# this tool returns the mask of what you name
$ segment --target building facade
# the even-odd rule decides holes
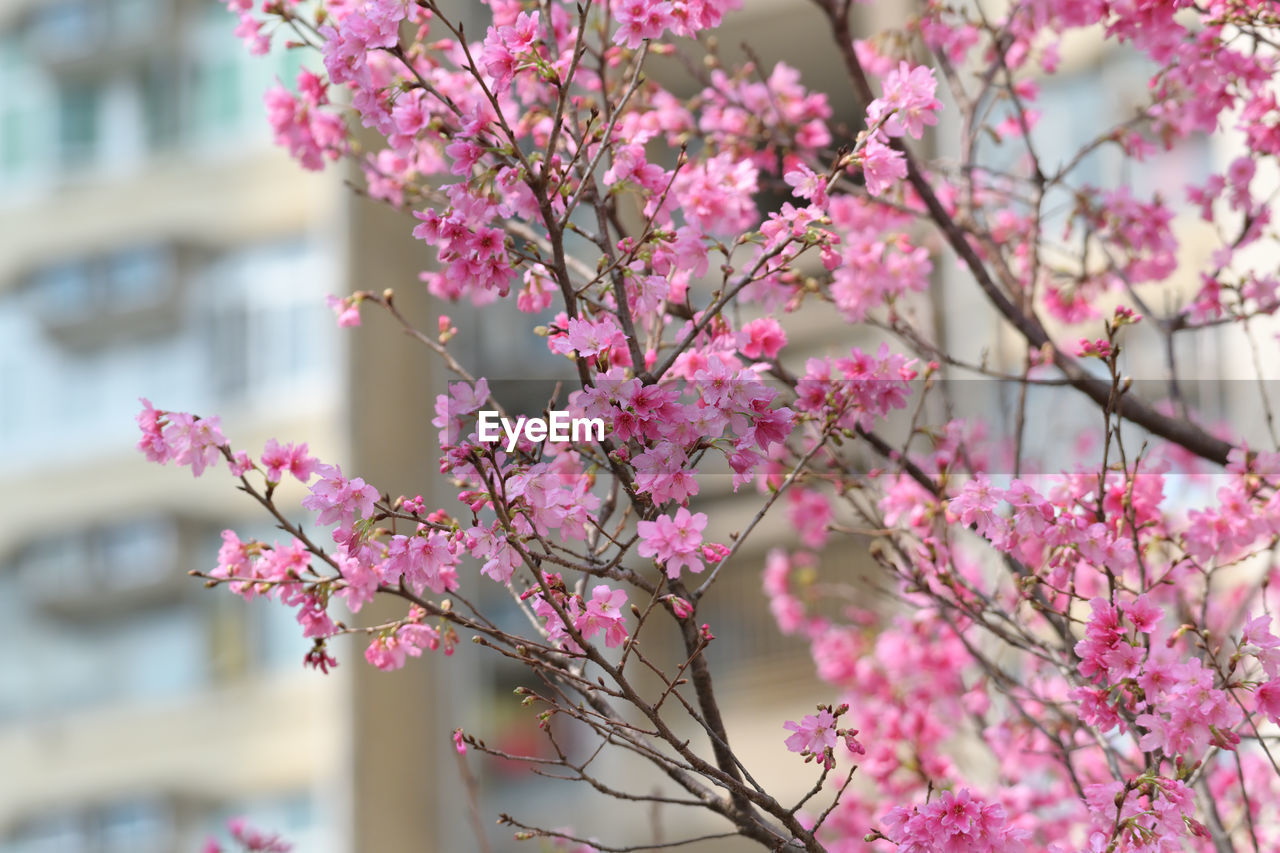
[[[186,572],[210,568],[222,528],[278,537],[218,470],[200,479],[147,464],[133,448],[137,397],[148,397],[161,407],[221,415],[227,435],[251,452],[275,435],[310,441],[313,452],[344,461],[359,419],[346,416],[350,369],[361,339],[342,340],[322,297],[358,287],[344,277],[348,237],[366,211],[341,187],[340,174],[306,174],[270,143],[261,94],[277,79],[296,75],[294,54],[261,60],[247,55],[223,4],[206,0],[6,0],[0,6],[0,381],[0,648],[0,849],[8,853],[161,853],[196,850],[233,815],[245,814],[311,852],[397,848],[356,838],[363,821],[352,773],[360,748],[354,665],[326,678],[301,667],[306,644],[286,610],[205,592]],[[422,815],[420,808],[399,819],[406,831]]]

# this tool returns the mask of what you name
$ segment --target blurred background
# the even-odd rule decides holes
[[[340,335],[323,295],[397,286],[406,309],[428,328],[439,308],[414,295],[415,274],[431,260],[407,237],[408,222],[349,191],[340,166],[318,175],[305,172],[271,145],[261,94],[279,78],[290,85],[303,59],[296,51],[251,58],[233,33],[235,21],[218,0],[0,0],[0,853],[159,853],[195,850],[233,814],[285,835],[306,853],[481,850],[464,815],[470,806],[449,734],[458,725],[515,751],[538,748],[532,719],[510,695],[520,677],[463,647],[453,661],[428,657],[391,676],[372,671],[345,647],[342,666],[328,677],[302,668],[307,643],[287,610],[204,591],[186,572],[212,568],[222,528],[270,540],[279,536],[218,468],[201,479],[148,464],[134,447],[139,396],[165,409],[220,415],[232,443],[255,454],[268,437],[309,442],[312,452],[391,492],[437,498],[431,404],[443,380],[436,365],[379,316]],[[747,551],[710,612],[731,734],[750,767],[787,759],[779,721],[809,711],[815,691],[805,648],[778,638],[758,590],[765,545],[785,535],[782,521]],[[494,850],[509,849],[510,831],[491,828],[498,810],[590,831],[634,825],[636,838],[679,831],[681,817],[617,813],[577,791],[472,756],[486,832]],[[1103,109],[1125,116],[1145,84],[1126,57],[1085,51],[1067,56],[1067,70],[1046,88],[1041,107],[1051,136],[1065,151],[1089,138],[1070,117]],[[755,0],[720,35],[725,46],[753,37],[767,65],[782,58],[801,69],[806,83],[839,92],[839,67],[814,15],[791,0]],[[481,328],[459,309],[458,356],[491,378],[536,379],[554,368],[524,319],[495,312]],[[1223,156],[1198,139],[1132,181],[1201,181]],[[966,346],[1016,366],[1021,351],[962,305],[950,315]],[[723,537],[739,523],[742,508],[725,489],[705,505]],[[806,346],[849,345],[848,328],[828,321],[816,325]],[[866,562],[857,546],[830,559],[860,570]],[[691,89],[673,65],[653,72],[677,89]],[[1223,354],[1207,349],[1194,363],[1219,365]],[[1116,180],[1100,158],[1096,182]],[[812,780],[794,761],[796,788]],[[837,117],[853,113],[836,95]]]
[[[334,851],[325,816],[339,753],[337,684],[301,671],[301,640],[288,612],[208,595],[185,572],[210,567],[222,527],[233,525],[272,538],[226,483],[146,466],[133,447],[133,415],[139,395],[172,409],[219,414],[250,448],[263,431],[305,435],[318,450],[333,452],[341,354],[323,295],[338,288],[333,234],[340,219],[335,181],[304,174],[273,149],[262,114],[262,93],[275,79],[295,76],[298,52],[252,59],[233,35],[234,20],[221,3],[190,0],[3,0],[0,14],[0,493],[0,838],[5,853],[194,850],[231,815],[245,813],[297,840],[302,850]]]

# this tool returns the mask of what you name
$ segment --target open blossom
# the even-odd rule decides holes
[[[311,639],[326,638],[336,634],[337,626],[330,617],[324,604],[312,594],[305,594],[298,597],[294,604],[297,608],[296,619],[303,629],[303,637]]]
[[[682,503],[698,493],[699,485],[694,473],[687,468],[688,458],[678,446],[671,442],[660,442],[634,459],[634,466],[636,471],[635,486],[637,490],[651,494],[655,503],[660,504],[673,500]]]
[[[896,183],[907,177],[907,166],[903,154],[887,145],[877,136],[873,136],[867,140],[861,156],[862,169],[868,193],[874,196],[882,195]]]
[[[288,149],[291,155],[307,170],[318,171],[324,168],[325,159],[336,160],[346,149],[346,128],[341,116],[321,108],[320,100],[312,101],[297,96],[278,84],[263,95],[276,143]]]
[[[890,136],[900,136],[906,134],[916,139],[921,138],[924,126],[937,124],[936,112],[942,105],[934,96],[937,82],[928,66],[912,66],[903,60],[896,69],[889,71],[883,78],[884,95],[872,101],[867,110],[868,122],[873,125],[883,120],[882,131]]]
[[[891,351],[883,343],[874,356],[854,347],[848,357],[836,359],[807,359],[804,375],[797,384],[797,410],[833,417],[843,426],[870,428],[876,419],[886,416],[889,412],[906,406],[910,381],[916,377],[913,361]]]
[[[885,836],[899,845],[897,849],[903,853],[932,853],[936,851],[963,851],[967,853],[1015,853],[1022,850],[1026,833],[1010,825],[1004,807],[997,803],[986,803],[973,797],[968,788],[955,791],[944,791],[927,805],[914,808],[894,807],[884,819],[882,831]]]
[[[753,197],[758,189],[758,169],[749,161],[736,159],[730,153],[723,153],[702,162],[688,166],[676,174],[667,203],[672,208],[678,207],[689,225],[706,233],[719,236],[737,234],[754,226],[760,217]]]
[[[474,557],[486,560],[480,569],[481,573],[500,583],[506,583],[522,563],[522,558],[496,525],[494,530],[476,526],[465,531],[466,537],[465,542],[468,552]]]
[[[359,477],[349,479],[344,476],[339,466],[321,464],[317,470],[321,478],[311,486],[311,494],[301,502],[304,507],[318,513],[318,524],[327,525],[337,522],[341,529],[349,530],[357,517],[366,517],[371,514],[377,495],[376,490]]]
[[[825,176],[816,175],[807,165],[799,164],[796,168],[786,173],[784,179],[793,189],[793,193],[798,197],[812,200],[813,204],[819,207],[825,207],[827,200],[827,182]]]
[[[743,326],[739,333],[740,347],[742,353],[749,358],[775,359],[787,342],[786,333],[776,319],[768,316],[750,322]]]
[[[493,80],[493,90],[500,92],[510,86],[521,59],[535,50],[539,34],[540,12],[531,12],[518,12],[516,19],[512,24],[490,27],[485,39],[480,62]]]
[[[163,428],[162,437],[166,456],[181,465],[191,466],[193,476],[199,477],[209,465],[214,464],[221,454],[221,448],[227,443],[219,428],[219,417],[199,418],[187,413],[168,413],[168,424]]]
[[[415,622],[410,622],[400,625],[391,632],[382,634],[375,638],[366,649],[365,657],[370,664],[381,670],[390,671],[403,668],[407,657],[419,657],[425,649],[435,650],[441,646],[440,632],[431,626]],[[450,654],[451,646],[445,644],[444,654]]]
[[[573,353],[583,357],[588,357],[608,353],[613,347],[626,344],[626,339],[611,315],[605,315],[595,320],[574,318],[568,321],[566,334],[553,337],[549,341],[549,345],[553,351],[567,355]]]
[[[585,607],[575,620],[575,627],[586,641],[603,631],[606,647],[615,647],[622,644],[628,636],[623,609],[628,597],[624,589],[612,589],[605,584],[595,585],[592,591],[592,598],[585,602]]]
[[[1254,701],[1259,712],[1274,723],[1280,723],[1280,679],[1274,679],[1258,685],[1254,693]]]
[[[603,176],[603,181],[607,187],[621,182],[628,181],[650,191],[661,192],[669,179],[668,173],[660,165],[648,163],[643,146],[636,144],[619,145],[613,152],[612,164]]]
[[[1270,631],[1271,617],[1264,615],[1248,618],[1241,632],[1240,652],[1254,656],[1262,666],[1264,672],[1273,678],[1280,677],[1280,640]]]
[[[790,752],[807,753],[820,756],[829,748],[834,748],[837,743],[836,727],[837,720],[830,710],[823,709],[816,715],[805,715],[800,722],[788,721],[783,724],[784,728],[795,733],[787,737],[785,743]]]
[[[281,445],[273,438],[268,440],[261,458],[262,464],[267,470],[267,479],[278,483],[286,470],[299,481],[305,483],[309,481],[320,463],[314,458],[309,456],[307,443]]]
[[[803,546],[817,550],[824,546],[828,537],[828,526],[833,519],[830,501],[824,494],[816,490],[799,488],[793,488],[787,494],[787,514]]]
[[[581,653],[582,649],[574,639],[563,619],[550,602],[540,594],[535,594],[529,601],[534,613],[541,619],[549,641],[568,651]],[[572,622],[576,623],[582,614],[577,598],[570,598],[560,602]]]
[[[615,42],[631,49],[638,48],[644,40],[658,38],[676,22],[673,16],[673,4],[664,0],[613,0],[612,6],[618,25],[614,38]]]
[[[704,566],[701,559],[702,532],[707,524],[707,516],[702,512],[691,514],[687,508],[680,507],[673,518],[667,515],[660,515],[653,521],[641,521],[637,523],[637,530],[641,539],[638,552],[641,556],[652,557],[663,565],[669,578],[677,578],[683,568],[695,573],[703,572]]]
[[[979,474],[963,485],[957,494],[948,503],[949,512],[964,526],[971,527],[979,534],[994,542],[1003,542],[1007,533],[1007,522],[997,511],[1003,496],[1003,491],[993,487],[985,475]]]
[[[368,58],[373,49],[394,47],[399,41],[399,24],[407,15],[405,0],[370,0],[351,10],[337,22],[337,26],[326,25],[320,28],[320,34],[323,38],[325,66],[333,83],[352,83],[365,88],[371,82]]]
[[[394,585],[402,579],[420,595],[425,587],[437,594],[456,590],[458,586],[457,571],[458,555],[456,546],[447,534],[441,531],[427,531],[424,526],[414,536],[392,535],[386,550],[386,561],[382,573],[384,582]]]

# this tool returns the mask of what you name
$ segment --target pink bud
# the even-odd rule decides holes
[[[467,750],[466,744],[463,739],[463,734],[462,729],[458,728],[453,733],[453,738],[456,750],[460,754],[465,754]]]
[[[686,600],[677,596],[671,595],[667,597],[674,613],[677,618],[684,619],[688,618],[693,615],[694,610],[691,604]]]
[[[717,543],[709,543],[704,545],[702,551],[704,557],[708,563],[715,564],[720,562],[729,555],[730,550],[727,546]]]

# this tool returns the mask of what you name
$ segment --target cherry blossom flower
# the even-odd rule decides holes
[[[575,627],[587,641],[603,630],[607,647],[614,647],[622,644],[628,636],[623,609],[627,601],[627,592],[622,589],[611,589],[607,584],[595,585],[592,591],[592,598],[585,603],[585,607],[575,621]]]
[[[836,719],[829,710],[822,710],[816,715],[805,715],[800,722],[788,721],[783,724],[783,728],[794,733],[785,739],[786,746],[791,752],[808,753],[821,756],[828,749],[833,748],[837,745],[836,726]]]
[[[699,574],[704,568],[701,558],[702,533],[707,523],[707,516],[701,512],[691,514],[687,508],[680,507],[673,518],[668,515],[659,515],[652,521],[641,521],[636,524],[641,541],[637,552],[642,556],[651,557],[664,566],[667,576],[673,579],[679,577],[682,568]]]

